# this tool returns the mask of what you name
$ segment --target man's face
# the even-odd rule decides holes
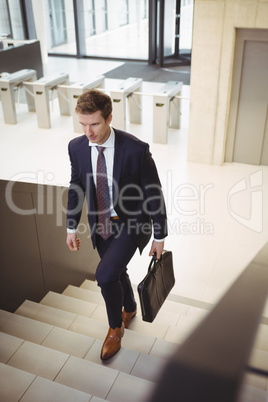
[[[79,121],[85,134],[91,143],[96,143],[102,145],[108,138],[110,134],[110,125],[112,118],[111,114],[106,121],[101,114],[101,111],[97,111],[91,114],[84,114],[78,113]]]

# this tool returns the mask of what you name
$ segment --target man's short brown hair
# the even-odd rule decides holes
[[[90,114],[94,113],[99,110],[100,110],[103,117],[106,120],[112,112],[112,102],[110,97],[106,94],[100,91],[93,89],[91,89],[79,96],[76,107],[75,109],[76,113],[86,114]]]

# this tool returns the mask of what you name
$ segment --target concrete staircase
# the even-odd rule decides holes
[[[99,357],[102,344],[108,329],[105,306],[100,291],[95,282],[86,280],[80,287],[68,286],[62,294],[50,292],[38,303],[26,300],[14,314],[0,310],[0,402],[55,402],[59,401],[70,402],[91,401],[96,402],[106,400],[113,402],[147,402],[150,395],[168,358],[178,346],[207,313],[207,311],[179,303],[168,299],[152,324],[142,321],[140,309],[122,338],[122,347],[116,356],[104,363]],[[267,379],[249,375],[241,394],[241,402],[267,401]],[[268,367],[268,346],[266,352],[264,339],[267,334],[267,327],[262,325],[258,339],[260,347],[255,349],[252,358],[253,362],[263,368]]]

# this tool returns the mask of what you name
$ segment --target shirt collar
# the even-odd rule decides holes
[[[114,148],[115,139],[115,135],[114,131],[112,127],[110,127],[110,134],[108,138],[101,146],[107,148]],[[99,146],[99,144],[93,143],[92,144],[89,140],[89,146]]]

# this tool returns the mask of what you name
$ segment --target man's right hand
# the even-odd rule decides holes
[[[81,240],[78,238],[76,233],[67,233],[67,236],[66,243],[71,251],[78,251],[80,247],[81,243]]]

